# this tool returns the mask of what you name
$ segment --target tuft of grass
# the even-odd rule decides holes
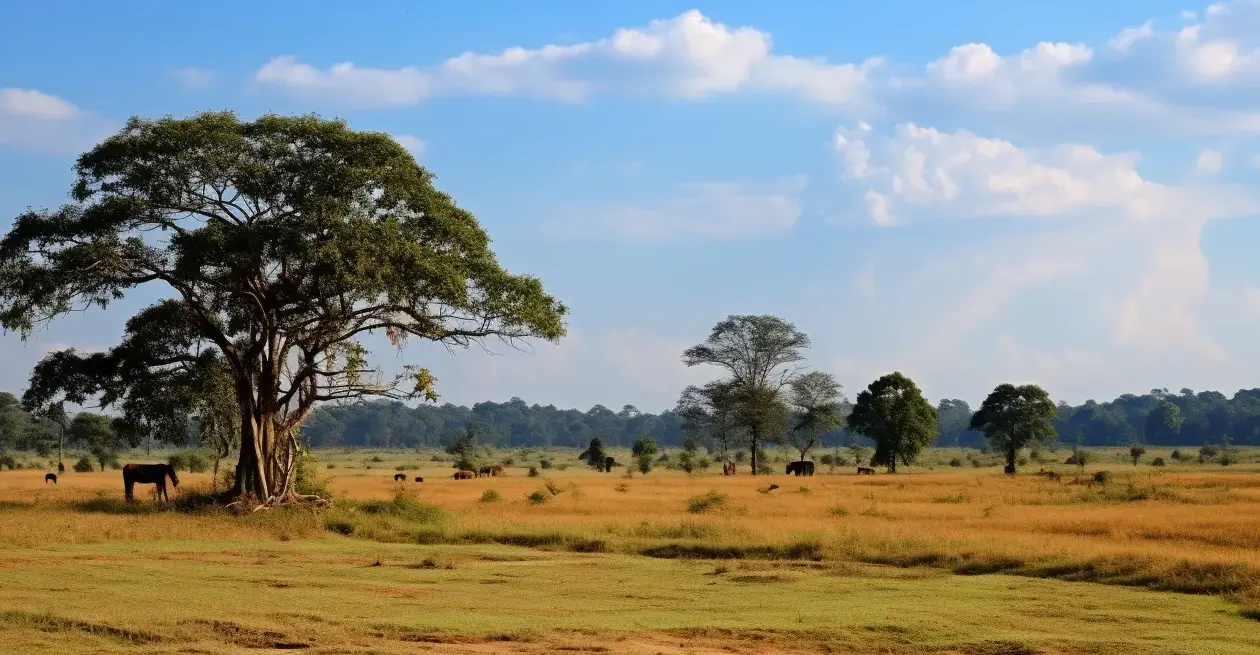
[[[541,490],[537,490],[527,496],[527,499],[533,504],[542,504],[547,502],[549,496]]]
[[[727,495],[713,490],[702,494],[694,496],[688,499],[686,504],[688,512],[697,514],[719,509],[725,507],[727,500]]]
[[[501,494],[496,490],[492,489],[487,489],[482,494],[480,498],[480,502],[485,503],[491,503],[500,501],[502,498]]]

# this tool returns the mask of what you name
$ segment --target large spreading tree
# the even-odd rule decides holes
[[[1053,423],[1054,418],[1058,415],[1058,408],[1044,389],[1035,384],[1019,385],[1004,383],[997,386],[988,396],[970,420],[970,429],[982,432],[995,450],[1004,453],[1007,461],[1006,473],[1015,474],[1017,454],[1021,448],[1051,441],[1057,436]]]
[[[432,185],[432,175],[387,134],[353,131],[342,121],[268,115],[246,123],[230,112],[211,112],[184,119],[130,120],[122,130],[77,159],[71,203],[55,210],[24,212],[0,243],[0,324],[23,335],[67,313],[105,306],[146,286],[167,297],[131,317],[121,344],[105,353],[56,352],[38,365],[23,403],[32,409],[65,399],[79,404],[93,398],[123,410],[118,429],[129,441],[142,432],[179,440],[218,371],[238,409],[240,444],[234,492],[268,504],[295,499],[294,480],[299,428],[317,403],[368,397],[436,399],[435,380],[427,369],[411,366],[389,376],[369,364],[365,336],[382,333],[399,348],[410,338],[463,347],[490,337],[560,339],[566,307],[545,292],[539,279],[505,272],[491,251],[489,238],[473,216]]]
[[[715,325],[705,342],[687,349],[682,356],[687,367],[705,364],[721,367],[729,373],[725,391],[734,424],[741,427],[748,440],[753,474],[758,473],[758,456],[767,440],[779,438],[784,432],[789,413],[783,392],[800,373],[799,363],[804,359],[802,350],[810,346],[809,338],[790,323],[772,315],[732,315]]]
[[[870,464],[886,466],[890,473],[895,473],[898,463],[912,465],[922,450],[932,444],[938,432],[936,409],[923,396],[921,391],[913,381],[899,372],[881,376],[858,395],[847,421],[850,430],[875,441],[875,451]]]

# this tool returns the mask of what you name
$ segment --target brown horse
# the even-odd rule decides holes
[[[723,463],[723,476],[731,476],[736,474],[736,463],[728,461]]]
[[[402,473],[399,473],[394,475],[393,479],[395,480],[393,481],[405,481],[406,477],[406,475]]]
[[[492,474],[492,466],[484,466],[477,470],[474,477],[490,477]]]
[[[463,470],[459,470],[454,473],[453,476],[455,480],[462,480],[471,479],[477,475],[473,471]]]
[[[417,483],[422,483],[423,481],[423,477],[415,477],[414,481]]]
[[[872,468],[862,467],[858,466],[857,469],[857,475],[874,475],[876,471]]]
[[[174,467],[169,464],[139,464],[129,463],[124,466],[122,470],[124,480],[126,500],[130,502],[134,500],[134,484],[139,483],[156,485],[157,501],[169,500],[166,487],[166,477],[169,477],[174,487],[178,487],[179,481]]]
[[[47,473],[45,477],[45,484],[51,481],[56,486],[58,479],[57,474],[51,473]]]

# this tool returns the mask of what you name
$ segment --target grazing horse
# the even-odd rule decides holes
[[[47,473],[44,479],[45,483],[52,482],[56,486],[58,479],[57,474],[51,473]]]
[[[610,472],[613,467],[617,464],[615,460],[612,456],[607,456],[604,461],[604,466],[603,468],[604,472]]]
[[[473,471],[463,470],[457,470],[453,475],[454,480],[462,480],[471,479],[477,475]]]
[[[402,473],[398,473],[393,476],[394,481],[405,481],[406,477],[406,475]]]
[[[857,469],[857,475],[874,475],[876,471],[872,468],[860,467],[860,465]]]
[[[491,475],[492,471],[490,466],[485,466],[478,469],[475,473],[475,477],[488,477]]]
[[[813,476],[815,467],[814,462],[805,460],[800,461],[788,462],[786,472],[787,475],[805,476]]]
[[[423,481],[423,477],[415,477],[415,479],[414,479],[416,483],[422,483]]]
[[[178,487],[179,481],[174,467],[169,464],[141,464],[129,463],[124,466],[122,470],[124,480],[126,500],[130,502],[134,500],[133,490],[136,483],[151,484],[156,484],[157,497],[158,501],[169,500],[166,487],[166,477],[170,477],[173,486]]]
[[[723,463],[723,476],[731,476],[736,474],[736,466],[735,462],[728,461]]]

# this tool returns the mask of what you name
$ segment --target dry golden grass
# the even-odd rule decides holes
[[[1202,466],[1175,470],[1113,465],[1108,485],[1075,484],[1076,471],[1064,469],[1062,482],[1027,473],[1010,479],[989,469],[952,469],[860,477],[847,473],[807,477],[689,474],[666,471],[628,477],[619,472],[601,474],[577,466],[528,478],[523,468],[510,469],[507,477],[454,481],[446,464],[427,462],[423,469],[407,471],[407,483],[393,482],[393,470],[320,470],[336,494],[355,500],[388,500],[402,491],[422,503],[447,510],[440,523],[410,530],[406,521],[341,514],[351,524],[340,531],[382,541],[487,542],[710,557],[766,548],[793,549],[797,556],[906,565],[935,565],[966,572],[1005,572],[1111,582],[1202,593],[1224,592],[1250,606],[1260,601],[1260,472]],[[187,539],[210,533],[245,538],[277,534],[276,526],[206,517],[175,518],[169,513],[140,517],[98,512],[89,517],[65,515],[5,534],[0,543],[22,544],[103,540]],[[122,496],[117,472],[65,475],[59,487],[44,484],[38,471],[0,473],[0,501],[54,507],[65,502],[85,502],[99,493]],[[689,508],[689,500],[713,492],[722,498],[708,507]],[[185,486],[209,485],[209,475],[183,474]],[[291,522],[278,532],[285,535],[310,534],[310,528]],[[527,499],[537,491],[544,503]],[[492,489],[499,499],[482,499]],[[424,484],[410,481],[423,474]]]

